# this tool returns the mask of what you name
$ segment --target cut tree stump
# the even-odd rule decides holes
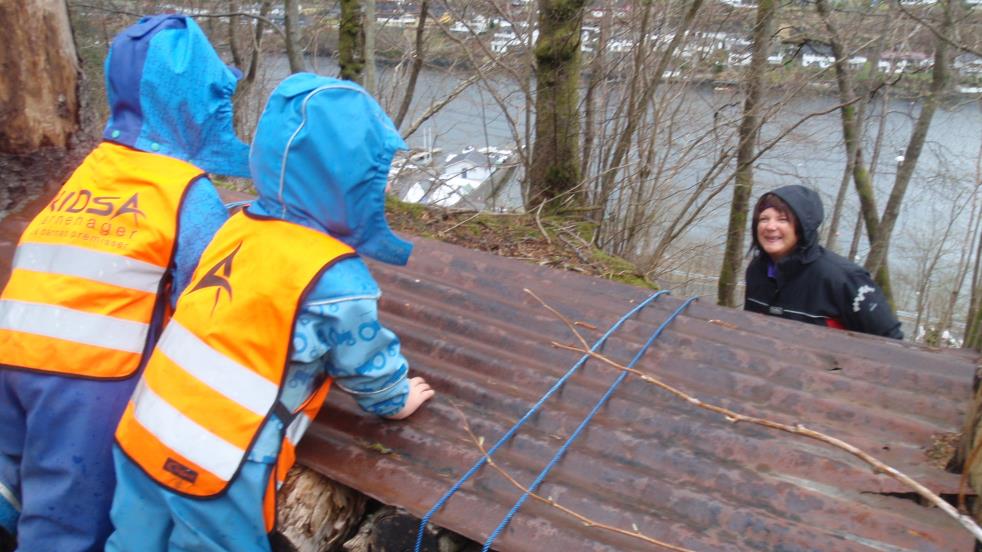
[[[333,481],[307,468],[297,465],[291,469],[277,497],[277,521],[276,532],[271,539],[274,549],[278,552],[327,552],[340,550],[343,543],[357,528],[364,518],[368,498],[359,492]]]

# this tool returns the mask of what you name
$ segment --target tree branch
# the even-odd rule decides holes
[[[791,425],[773,421],[768,419],[740,414],[732,410],[703,401],[663,382],[659,379],[634,368],[629,368],[591,350],[572,322],[526,288],[525,292],[564,322],[580,343],[580,347],[552,342],[553,347],[588,355],[615,368],[638,376],[641,380],[651,384],[692,405],[721,415],[731,423],[745,422],[813,439],[844,451],[858,458],[872,467],[873,472],[887,474],[908,487],[929,502],[957,521],[982,543],[982,530],[971,517],[959,513],[954,507],[932,491],[898,470],[886,464],[855,446],[827,434],[806,428],[800,423]]]

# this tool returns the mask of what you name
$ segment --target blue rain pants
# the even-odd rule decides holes
[[[111,452],[115,428],[136,383],[136,378],[114,381],[73,378],[0,367],[0,487],[0,520],[6,520],[4,527],[15,524],[19,551],[101,551],[111,529],[109,513],[115,482]]]
[[[115,529],[106,546],[106,552],[182,552],[267,552],[271,550],[268,535],[265,531],[263,511],[263,500],[273,464],[247,461],[225,491],[217,497],[204,499],[187,497],[168,490],[151,479],[115,445],[113,455],[116,466],[118,482],[110,515]]]

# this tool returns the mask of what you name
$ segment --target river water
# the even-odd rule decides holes
[[[947,103],[936,113],[897,224],[890,259],[901,309],[914,309],[913,285],[919,266],[937,248],[945,250],[936,276],[938,296],[949,283],[963,241],[978,172],[976,167],[982,142],[982,104],[975,98],[968,97]],[[826,115],[809,117],[755,163],[755,198],[764,191],[784,184],[799,183],[814,187],[823,197],[828,217],[842,178],[845,159],[837,101],[830,93],[806,92],[789,98],[770,97],[771,103],[783,102],[783,107],[762,127],[761,145],[809,115],[829,111]],[[467,146],[514,147],[515,141],[525,142],[525,97],[515,83],[500,75],[486,84],[472,85],[405,140],[413,148],[440,148],[444,152],[456,152]],[[683,269],[690,279],[673,282],[697,293],[712,293],[726,221],[726,207],[732,193],[728,190],[721,193],[708,215],[679,242],[703,252]],[[683,107],[680,128],[673,133],[673,143],[664,142],[666,155],[681,152],[687,137],[699,134],[717,118],[739,119],[741,104],[739,91],[705,86],[690,86],[680,96]],[[888,102],[884,139],[874,181],[880,210],[884,207],[896,173],[898,156],[903,153],[920,105],[902,99]],[[407,128],[430,104],[445,97],[467,75],[425,68],[419,78],[413,103],[402,129]],[[379,66],[378,98],[389,113],[396,113],[403,87],[392,67]],[[847,252],[859,206],[850,184],[836,250]],[[692,183],[709,165],[711,158],[695,159],[675,176],[681,189]],[[331,58],[307,58],[308,70],[333,77],[338,68]],[[267,70],[267,80],[272,83],[286,74],[285,60],[275,57]],[[867,129],[866,159],[868,163],[876,126]],[[956,219],[948,240],[940,240],[952,216]],[[698,273],[710,280],[699,286]],[[862,241],[859,256],[865,256],[866,244]],[[704,145],[708,152],[714,147],[711,140]]]

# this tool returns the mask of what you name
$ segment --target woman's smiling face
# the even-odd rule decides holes
[[[796,232],[796,222],[792,214],[783,214],[775,208],[769,207],[760,213],[756,228],[758,241],[761,247],[771,258],[773,262],[777,262],[792,252],[798,243],[798,238]]]

